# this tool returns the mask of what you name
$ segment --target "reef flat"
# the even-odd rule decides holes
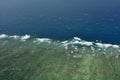
[[[120,80],[120,49],[119,45],[108,44],[96,42],[89,42],[81,39],[77,37],[73,37],[75,38],[71,40],[62,41],[49,39],[50,38],[35,38],[30,36],[30,35],[21,36],[15,35],[13,36],[2,34],[0,36],[0,80]]]

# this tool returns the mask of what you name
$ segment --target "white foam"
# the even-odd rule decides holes
[[[60,42],[60,45],[62,42],[62,44],[65,48],[66,49],[70,48],[68,46],[72,44],[72,45],[76,44],[74,45],[78,44],[84,46],[96,47],[106,49],[106,48],[110,48],[111,46],[111,48],[120,49],[120,46],[119,45],[107,44],[106,44],[99,42],[100,43],[96,42],[97,43],[83,40],[82,39],[78,37],[74,37],[71,41],[68,40]],[[14,35],[12,36],[4,34],[0,34],[0,39],[7,38],[12,38],[17,40],[18,39],[22,40],[20,41],[25,41],[30,38],[30,35],[27,35],[27,34],[23,36]],[[36,38],[36,40],[34,41],[39,42],[44,42],[51,43],[52,40],[48,38]],[[92,47],[91,49],[93,49]],[[58,43],[59,43],[59,42],[58,41]]]
[[[30,35],[24,35],[26,36],[21,36],[21,40],[24,41],[25,41],[30,38]]]
[[[112,44],[104,44],[102,45],[106,48],[112,47]]]
[[[120,48],[120,46],[116,45],[111,46],[114,48]]]
[[[0,39],[5,38],[8,36],[5,34],[1,34],[0,37]]]
[[[96,43],[97,46],[101,48],[105,48],[112,47],[112,45],[110,44],[108,44]]]
[[[99,43],[95,43],[98,47],[102,48],[103,46],[103,44]]]
[[[68,41],[63,41],[60,43],[64,43],[62,44],[68,43]]]
[[[20,37],[16,35],[13,36],[10,36],[10,38],[18,39]]]
[[[74,39],[70,41],[65,41],[61,42],[65,45],[64,46],[68,45],[67,46],[71,44],[75,45],[73,44],[79,44],[85,46],[90,46],[95,47],[94,45],[96,45],[96,47],[97,47],[105,49],[108,48],[112,47],[113,48],[120,48],[120,46],[118,45],[107,44],[99,43],[91,42],[83,40],[79,39],[81,38],[75,37],[74,38]],[[94,43],[95,44],[93,44],[93,43]]]
[[[80,43],[81,45],[92,46],[94,44],[92,42],[84,41]]]
[[[83,41],[72,41],[67,44],[78,44],[88,46],[92,46],[93,44],[93,42]]]
[[[106,44],[99,43],[95,43],[98,47],[103,48],[109,48],[110,47],[115,48],[119,48],[119,46],[118,45]]]
[[[37,38],[37,42],[46,42],[51,43],[51,39],[47,38]]]
[[[80,41],[82,39],[78,37],[74,37],[74,40],[76,40]]]

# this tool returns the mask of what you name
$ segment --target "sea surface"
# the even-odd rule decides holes
[[[0,0],[0,80],[120,80],[120,23],[120,0]]]
[[[120,14],[120,9],[119,11],[120,5],[120,1],[118,0],[90,0],[92,1],[86,0],[29,0],[31,1],[23,0],[10,0],[12,1],[6,0],[1,0],[0,3],[0,34],[24,35],[27,34],[32,35],[36,35],[39,37],[43,37],[64,40],[72,39],[74,37],[80,37],[83,39],[93,41],[97,40],[110,43],[120,43]]]

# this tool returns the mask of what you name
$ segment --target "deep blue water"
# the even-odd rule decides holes
[[[55,39],[70,39],[74,37],[75,36],[79,37],[83,39],[93,41],[97,40],[105,42],[114,43],[120,43],[120,9],[119,11],[120,5],[120,1],[118,0],[0,0],[0,35],[1,33],[10,34],[27,34],[36,35],[40,37],[47,37]]]

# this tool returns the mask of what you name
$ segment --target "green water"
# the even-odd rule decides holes
[[[119,53],[116,49],[112,49],[112,48],[107,50],[99,49],[95,49],[94,51],[89,47],[77,46],[78,49],[76,51],[73,47],[69,46],[69,49],[66,50],[66,49],[58,44],[59,45],[54,44],[58,42],[47,43],[43,43],[45,42],[39,44],[35,43],[34,44],[32,39],[31,39],[24,42],[16,40],[8,39],[10,40],[5,39],[1,39],[0,42],[0,80],[120,80],[120,58]]]

